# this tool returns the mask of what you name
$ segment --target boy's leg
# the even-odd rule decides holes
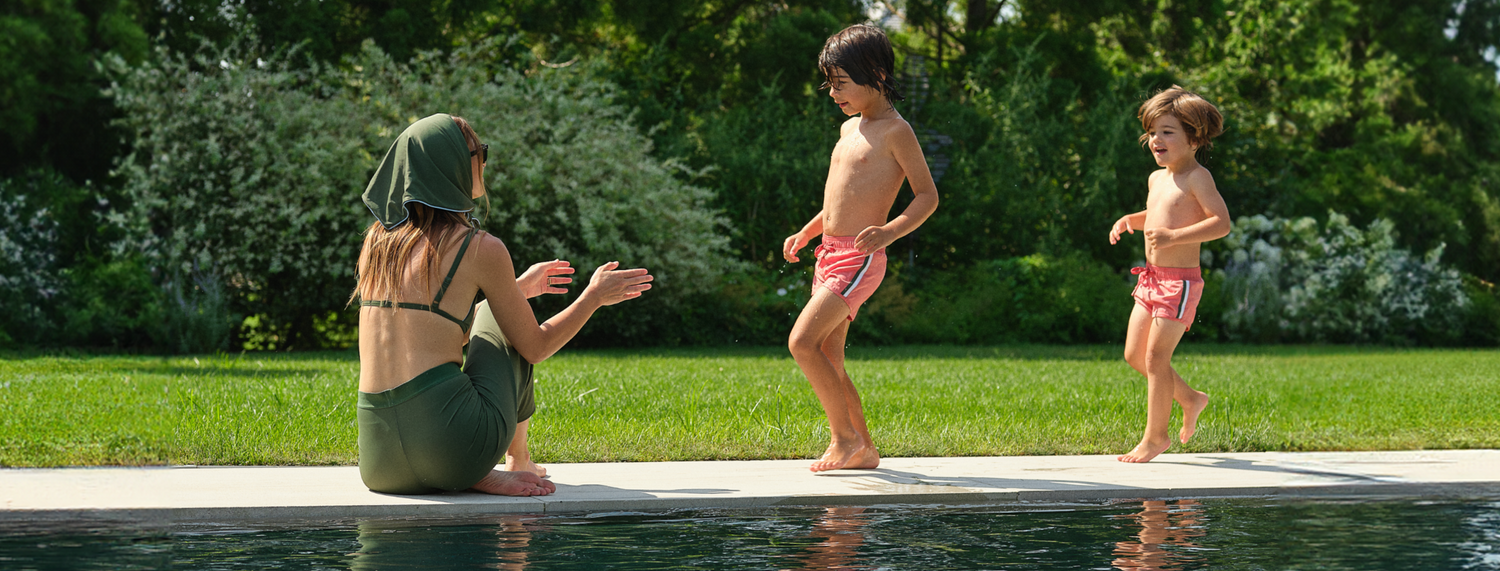
[[[1127,333],[1124,356],[1131,367],[1149,378],[1147,363],[1148,345],[1154,322],[1158,319],[1151,317],[1149,310],[1136,303],[1131,315]],[[1170,369],[1173,382],[1173,398],[1183,410],[1183,424],[1179,433],[1179,440],[1185,444],[1194,434],[1198,417],[1209,401],[1208,395],[1189,386],[1175,369]]]
[[[547,473],[546,469],[534,463],[529,453],[528,442],[528,436],[529,418],[517,424],[514,436],[506,454],[505,471],[527,471],[542,477],[546,477]]]
[[[1151,330],[1152,320],[1149,310],[1139,304],[1133,304],[1133,310],[1130,316],[1125,343],[1124,357],[1128,364],[1144,376],[1146,372],[1146,349]]]
[[[822,349],[824,343],[842,323],[847,322],[848,306],[835,293],[817,286],[811,299],[800,315],[790,335],[789,348],[794,358],[812,386],[829,421],[831,440],[829,451],[813,465],[813,471],[819,471],[850,467],[850,460],[860,455],[862,446],[860,437],[849,416],[849,403],[839,374]]]
[[[1185,324],[1163,318],[1153,318],[1148,338],[1144,349],[1146,374],[1148,382],[1148,403],[1147,426],[1141,442],[1130,452],[1117,458],[1119,461],[1134,463],[1147,462],[1166,450],[1171,442],[1168,430],[1171,408],[1178,379],[1170,363],[1170,359],[1186,328]]]
[[[1209,401],[1209,397],[1206,393],[1196,390],[1189,386],[1181,376],[1173,368],[1173,376],[1175,380],[1174,389],[1174,399],[1183,410],[1183,421],[1179,433],[1179,441],[1186,444],[1196,432],[1196,424],[1201,413],[1206,407]]]
[[[858,437],[861,445],[861,450],[842,467],[854,469],[870,469],[878,467],[879,461],[878,450],[873,443],[862,408],[862,401],[845,367],[845,345],[850,322],[846,319],[841,321],[831,334],[824,340],[821,350],[833,367],[839,378],[839,388],[843,395],[850,424]],[[814,463],[813,470],[820,471],[833,468],[822,467],[821,461]],[[834,450],[831,445],[829,452],[824,454],[826,459]]]

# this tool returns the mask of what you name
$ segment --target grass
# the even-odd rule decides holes
[[[358,363],[355,353],[255,354],[165,358],[130,356],[0,356],[0,466],[178,464],[353,464],[357,458],[354,404]],[[1174,362],[1190,383],[1214,396],[1193,441],[1174,452],[1500,448],[1500,350],[1413,350],[1337,347],[1250,347],[1186,346]],[[783,348],[620,351],[566,351],[539,367],[531,445],[540,462],[812,458],[826,446],[827,428],[811,390]],[[1144,421],[1144,381],[1119,359],[1117,347],[895,347],[851,349],[848,368],[861,392],[874,436],[886,456],[1034,455],[1122,453],[1135,444]]]

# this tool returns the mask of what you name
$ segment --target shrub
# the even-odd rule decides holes
[[[540,260],[567,259],[578,269],[578,286],[568,296],[546,296],[534,302],[543,315],[560,309],[573,298],[596,266],[616,259],[625,267],[647,267],[655,278],[652,292],[618,310],[599,312],[584,331],[582,342],[600,344],[661,343],[677,332],[689,299],[717,288],[721,274],[742,267],[728,252],[728,221],[708,207],[712,192],[682,181],[699,175],[677,160],[653,158],[651,140],[634,127],[628,111],[615,103],[615,86],[574,70],[542,70],[528,76],[496,62],[508,51],[503,41],[491,40],[455,49],[449,54],[428,53],[400,65],[369,43],[342,78],[350,99],[366,102],[377,114],[377,142],[383,146],[413,119],[440,110],[465,117],[491,149],[487,175],[488,215],[481,223],[507,244],[519,271]]]
[[[120,253],[141,252],[161,281],[181,283],[177,276],[212,276],[210,281],[228,286],[235,312],[266,315],[306,347],[318,344],[311,337],[311,312],[341,306],[348,297],[365,209],[353,197],[374,162],[362,133],[370,127],[369,114],[347,99],[330,95],[316,63],[302,69],[289,65],[296,53],[265,54],[265,60],[255,56],[255,46],[204,47],[192,55],[159,48],[153,62],[130,68],[117,58],[108,60],[112,96],[125,116],[118,122],[131,135],[133,151],[117,161],[115,172],[128,203],[110,218],[128,232],[118,246]]]
[[[116,163],[128,203],[111,217],[129,233],[120,250],[141,252],[163,281],[190,275],[201,300],[176,297],[190,290],[174,288],[171,303],[187,321],[173,331],[189,331],[219,319],[212,291],[224,287],[229,312],[251,316],[241,335],[278,348],[312,348],[345,336],[329,327],[348,327],[351,321],[329,317],[347,301],[363,230],[372,219],[357,197],[392,139],[412,121],[439,111],[467,117],[490,147],[490,213],[484,224],[507,242],[519,268],[541,260],[570,259],[585,279],[596,265],[612,260],[653,269],[657,288],[628,312],[604,312],[591,328],[604,340],[625,336],[641,337],[668,324],[686,298],[714,289],[721,274],[738,266],[727,254],[726,221],[707,208],[710,192],[679,180],[695,176],[676,161],[653,158],[649,141],[632,125],[629,112],[614,103],[614,86],[569,69],[524,75],[504,65],[503,56],[513,51],[503,40],[490,40],[444,53],[421,52],[408,63],[398,63],[370,43],[342,69],[290,65],[296,53],[259,54],[256,45],[205,46],[192,55],[160,50],[155,62],[135,68],[110,60],[111,94],[127,115],[121,122],[133,136],[134,151]],[[543,299],[543,310],[559,305],[560,299]]]
[[[1117,216],[1140,209],[1144,203],[1144,182],[1151,169],[1150,161],[1134,142],[1140,128],[1134,124],[1134,86],[1123,80],[1111,81],[1090,97],[1078,86],[1056,79],[1053,68],[1033,46],[988,50],[976,55],[964,81],[961,99],[939,98],[926,105],[917,118],[923,126],[952,137],[953,144],[941,150],[952,160],[938,184],[942,205],[918,232],[917,259],[924,267],[959,268],[977,260],[1022,257],[1036,253],[1081,252],[1119,266],[1139,256],[1139,248],[1112,247],[1102,237]]]
[[[852,327],[861,337],[883,342],[953,343],[960,344],[1027,343],[1093,343],[1122,341],[1132,304],[1130,294],[1133,284],[1128,278],[1079,252],[1057,256],[1036,255],[979,262],[970,267],[927,274],[919,280],[892,275],[874,295]]]
[[[1311,218],[1273,219],[1257,215],[1236,220],[1234,231],[1221,243],[1218,254],[1206,253],[1205,262],[1221,257],[1227,301],[1223,321],[1226,338],[1238,341],[1290,341],[1446,344],[1460,341],[1471,306],[1459,272],[1440,263],[1443,250],[1441,246],[1420,257],[1396,246],[1394,223],[1379,218],[1362,231],[1341,215],[1333,212],[1322,227]]]
[[[121,348],[142,348],[149,345],[149,330],[160,321],[160,292],[145,265],[137,257],[112,257],[103,245],[118,230],[100,222],[97,208],[107,202],[92,185],[76,185],[52,171],[32,171],[15,178],[0,180],[0,344],[51,345]]]
[[[0,344],[31,343],[47,338],[54,328],[45,308],[50,300],[59,295],[66,281],[59,274],[57,255],[59,237],[58,224],[45,204],[46,193],[53,187],[63,184],[61,177],[51,173],[31,175],[14,179],[0,179]]]
[[[1465,343],[1484,346],[1493,346],[1500,345],[1500,289],[1497,285],[1467,274],[1464,278],[1466,294],[1472,304],[1463,328]]]
[[[68,279],[63,295],[58,298],[53,310],[64,328],[57,342],[63,345],[139,349],[154,347],[170,350],[175,344],[164,341],[159,326],[175,317],[163,303],[165,292],[161,290],[144,261],[138,256],[113,258],[105,256],[85,259],[65,271]]]
[[[165,281],[162,288],[165,294],[163,318],[153,331],[154,340],[158,346],[177,353],[205,353],[229,349],[233,331],[240,319],[231,312],[227,295],[217,275],[205,271],[192,274],[181,274]]]

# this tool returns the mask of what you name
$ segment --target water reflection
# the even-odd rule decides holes
[[[352,554],[351,570],[363,570],[405,568],[416,569],[429,568],[451,564],[509,571],[521,571],[527,569],[529,548],[532,538],[536,517],[506,516],[485,525],[442,527],[415,525],[411,521],[391,520],[361,521],[358,526],[359,551]]]
[[[1162,501],[1156,500],[1143,502],[1143,509],[1140,513],[1120,515],[1115,517],[1132,519],[1141,526],[1135,541],[1116,542],[1114,568],[1122,570],[1170,570],[1183,569],[1204,560],[1190,551],[1200,548],[1193,540],[1204,535],[1204,508],[1197,500]]]
[[[1471,540],[1460,543],[1458,547],[1469,555],[1463,569],[1500,569],[1500,502],[1494,502],[1487,505],[1479,506],[1473,514],[1463,519],[1462,522]]]
[[[858,552],[865,543],[864,527],[868,525],[870,517],[865,514],[866,507],[826,507],[821,515],[815,519],[809,537],[820,541],[808,547],[806,552],[792,556],[802,564],[801,569],[864,570],[869,570],[877,568]]]

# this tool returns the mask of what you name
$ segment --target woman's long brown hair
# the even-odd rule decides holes
[[[368,227],[357,265],[357,285],[349,301],[367,300],[412,301],[400,299],[402,281],[410,267],[415,264],[422,269],[425,303],[433,294],[430,290],[431,277],[435,275],[446,245],[459,234],[455,230],[473,226],[468,214],[435,209],[420,203],[406,203],[408,219],[389,231],[377,220]],[[453,115],[472,151],[480,146],[479,139],[465,119]]]

